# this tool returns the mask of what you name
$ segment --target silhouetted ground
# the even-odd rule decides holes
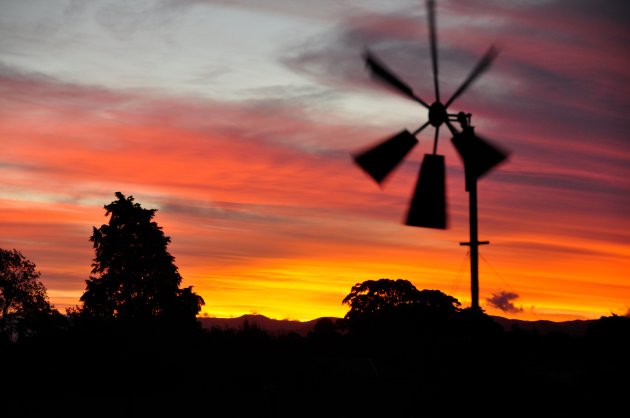
[[[628,386],[630,331],[628,318],[612,317],[593,322],[582,338],[559,332],[545,333],[519,328],[505,332],[494,323],[446,333],[426,327],[424,335],[399,334],[381,335],[341,335],[331,322],[323,323],[305,337],[295,333],[273,336],[248,323],[239,331],[218,329],[193,332],[142,328],[138,326],[75,330],[1,346],[0,392],[3,417],[127,417],[150,416],[255,417],[440,417],[474,413],[478,416],[609,416],[608,412],[625,409]]]

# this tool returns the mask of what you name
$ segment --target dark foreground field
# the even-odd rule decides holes
[[[275,336],[248,322],[238,330],[222,329],[187,331],[133,325],[72,330],[2,346],[0,362],[0,398],[4,417],[136,417],[140,416],[207,417],[448,417],[473,413],[477,416],[610,416],[611,411],[627,411],[630,341],[629,318],[605,317],[590,324],[582,337],[556,330],[546,332],[518,327],[506,331],[493,320],[447,332],[430,326],[413,333],[393,328],[376,333],[344,334],[329,320],[324,320],[304,336],[295,332]]]

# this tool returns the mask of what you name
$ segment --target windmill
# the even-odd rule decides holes
[[[389,175],[418,142],[417,135],[427,127],[434,126],[433,153],[424,155],[414,193],[409,206],[405,224],[411,226],[443,229],[447,228],[447,213],[444,156],[437,154],[440,127],[445,124],[453,136],[451,140],[462,160],[464,167],[466,190],[469,194],[469,211],[470,237],[468,242],[459,243],[470,247],[471,291],[472,308],[479,309],[478,249],[480,245],[489,244],[489,241],[478,241],[477,190],[477,180],[486,174],[507,158],[507,153],[476,134],[472,125],[470,113],[449,113],[449,108],[491,64],[498,52],[493,46],[489,49],[454,93],[444,103],[441,99],[438,78],[438,59],[435,20],[435,5],[433,0],[427,0],[427,10],[435,100],[431,105],[416,95],[410,86],[403,81],[370,51],[366,51],[364,56],[366,64],[373,76],[408,98],[418,103],[428,110],[428,120],[413,132],[404,130],[367,150],[354,155],[354,161],[379,184]],[[460,124],[461,131],[456,128],[454,124]]]

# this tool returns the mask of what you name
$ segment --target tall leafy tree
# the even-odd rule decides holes
[[[399,279],[395,280],[385,279],[364,281],[353,286],[349,294],[343,299],[343,303],[350,307],[340,325],[355,335],[368,335],[384,341],[394,338],[413,338],[418,335],[424,334],[435,329],[444,329],[444,326],[457,316],[460,304],[458,300],[437,290],[418,290],[410,281]]]
[[[344,318],[349,320],[389,313],[398,309],[414,310],[426,313],[437,313],[452,314],[457,312],[461,304],[457,299],[438,290],[419,290],[408,280],[399,279],[395,280],[386,279],[370,280],[355,284],[348,295],[343,299],[342,303],[348,305],[350,309]]]
[[[117,199],[105,206],[106,216],[110,216],[108,224],[104,224],[99,228],[94,227],[90,240],[93,244],[95,256],[92,266],[92,275],[87,282],[86,290],[81,299],[83,303],[82,313],[89,318],[146,319],[156,318],[175,320],[194,320],[204,302],[202,298],[192,291],[191,287],[180,289],[181,277],[174,262],[174,257],[166,250],[171,238],[164,235],[161,227],[153,220],[156,210],[142,208],[132,196],[126,197],[118,191],[115,195]]]
[[[28,334],[36,331],[34,328],[35,324],[42,323],[41,319],[52,314],[54,310],[49,303],[44,285],[39,281],[40,275],[34,263],[27,259],[17,250],[10,250],[0,249],[0,331],[5,337],[14,338],[18,335]]]

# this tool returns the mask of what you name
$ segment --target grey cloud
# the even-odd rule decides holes
[[[492,293],[492,297],[487,298],[487,302],[492,306],[504,312],[509,313],[518,313],[523,311],[523,307],[516,307],[513,302],[519,298],[518,294],[511,292],[501,291],[496,293]]]
[[[136,1],[130,2],[106,2],[99,4],[94,12],[93,16],[96,22],[118,39],[126,39],[134,35],[135,32],[147,29],[153,29],[162,30],[178,21],[179,14],[178,11],[183,7],[175,2],[149,1]]]

